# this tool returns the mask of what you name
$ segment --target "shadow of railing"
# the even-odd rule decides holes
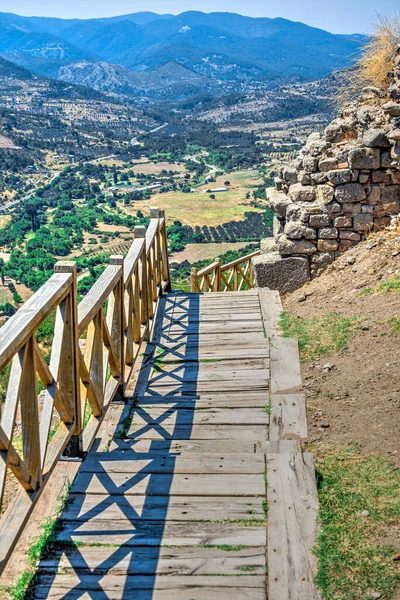
[[[111,598],[152,600],[156,578],[159,572],[160,553],[164,540],[170,505],[170,494],[180,452],[174,450],[174,441],[191,439],[197,394],[197,378],[199,366],[199,297],[172,295],[166,298],[165,311],[157,315],[150,353],[145,357],[137,385],[138,393],[133,410],[120,428],[120,433],[112,441],[108,452],[91,452],[81,466],[58,524],[57,541],[50,546],[40,562],[39,598],[52,597],[51,588],[55,587],[59,598],[79,598],[84,595],[97,600]],[[110,578],[119,574],[118,595]],[[59,590],[61,578],[65,583],[65,593]],[[163,574],[172,573],[164,568]]]

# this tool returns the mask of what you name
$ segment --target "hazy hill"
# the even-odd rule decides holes
[[[363,36],[334,35],[325,31],[283,19],[252,18],[230,13],[206,13],[190,11],[176,16],[144,12],[104,19],[68,20],[18,16],[0,12],[0,52],[19,64],[42,74],[56,77],[65,72],[65,66],[77,73],[82,72],[72,66],[74,62],[86,61],[95,63],[108,62],[136,72],[155,70],[170,62],[178,63],[191,70],[215,80],[232,81],[256,81],[280,78],[314,79],[326,75],[335,69],[349,65],[363,42]]]

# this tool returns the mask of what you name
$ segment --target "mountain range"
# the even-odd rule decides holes
[[[253,18],[231,13],[204,13],[190,10],[177,16],[168,14],[160,15],[148,11],[109,18],[81,20],[38,17],[25,17],[9,13],[0,13],[0,55],[9,60],[38,74],[92,87],[99,90],[120,94],[134,95],[138,93],[158,94],[174,88],[183,95],[229,86],[286,79],[307,80],[319,78],[350,64],[365,41],[362,35],[338,35],[285,19]]]

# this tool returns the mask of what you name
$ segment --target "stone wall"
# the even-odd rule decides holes
[[[378,230],[388,225],[392,216],[400,214],[400,51],[389,97],[387,93],[377,88],[366,88],[360,102],[349,104],[339,117],[328,126],[323,133],[312,134],[293,165],[281,167],[280,177],[275,180],[275,188],[267,189],[267,198],[275,213],[274,222],[274,238],[262,241],[262,254],[253,261],[257,286],[278,289],[283,293],[296,289],[311,277],[317,276],[340,255],[359,242],[371,231]]]

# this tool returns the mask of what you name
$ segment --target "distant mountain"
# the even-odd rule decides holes
[[[167,64],[165,83],[167,88],[179,83],[173,79],[193,81],[194,75],[203,76],[203,84],[240,83],[286,79],[308,80],[322,77],[351,63],[366,39],[361,35],[336,35],[303,24],[282,19],[253,18],[231,13],[204,13],[190,10],[177,16],[145,12],[108,18],[83,20],[24,17],[7,13],[0,13],[0,55],[34,72],[57,78],[93,80],[98,90],[103,80],[103,90],[163,88],[161,70]],[[137,74],[152,73],[148,81],[132,78],[126,70]],[[177,69],[178,64],[185,70]]]
[[[0,57],[0,78],[12,78],[17,79],[23,81],[28,81],[33,79],[34,77],[30,71],[11,62]]]

